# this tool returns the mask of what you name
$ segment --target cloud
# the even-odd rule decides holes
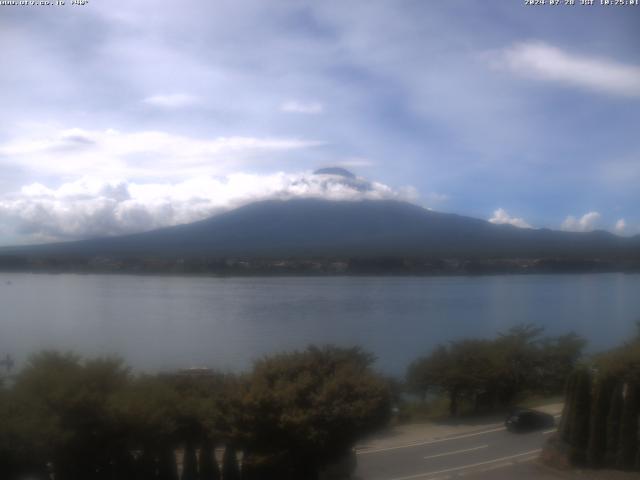
[[[615,233],[619,234],[620,235],[624,234],[626,231],[627,225],[625,219],[622,218],[618,220],[617,221],[614,228]]]
[[[291,113],[312,114],[318,114],[323,113],[324,109],[322,103],[314,101],[306,102],[297,101],[293,100],[290,100],[283,103],[280,108],[283,112]]]
[[[495,210],[492,217],[488,221],[495,224],[509,224],[521,228],[534,228],[527,223],[524,219],[516,217],[511,217],[505,209],[501,208]]]
[[[562,222],[561,227],[562,230],[566,231],[583,232],[592,231],[601,217],[600,213],[592,211],[585,214],[581,217],[579,219],[573,216],[569,216]]]
[[[106,181],[93,178],[84,178],[52,188],[39,183],[27,184],[17,193],[0,197],[0,223],[16,225],[17,231],[29,240],[77,239],[98,236],[125,234],[196,221],[254,201],[277,198],[281,199],[313,197],[335,200],[389,199],[410,200],[415,198],[415,189],[408,187],[396,191],[386,185],[357,177],[352,179],[335,175],[321,175],[308,173],[281,173],[265,175],[236,173],[220,177],[202,176],[174,183],[141,183],[114,180]]]
[[[489,55],[492,64],[497,67],[506,69],[523,76],[541,80],[556,82],[617,95],[632,97],[640,97],[640,66],[622,64],[604,59],[575,55],[564,51],[556,47],[540,42],[518,43],[498,53]]]
[[[605,225],[610,229],[617,218],[625,217],[631,231],[634,208],[640,201],[640,136],[633,134],[638,121],[637,97],[605,95],[593,92],[636,92],[627,79],[635,79],[639,56],[638,29],[628,11],[547,13],[544,23],[520,6],[506,1],[488,10],[483,2],[470,2],[464,13],[446,3],[410,2],[403,9],[391,2],[284,2],[195,2],[194,8],[167,4],[160,8],[149,0],[118,2],[116,6],[100,1],[76,15],[53,15],[48,11],[5,9],[0,35],[10,47],[3,51],[2,95],[0,147],[0,195],[38,181],[53,188],[84,175],[122,179],[139,184],[178,184],[189,179],[243,172],[297,171],[324,165],[366,166],[335,161],[354,157],[374,160],[377,178],[392,185],[416,184],[424,204],[436,208],[426,195],[431,191],[453,193],[449,208],[463,214],[477,213],[477,198],[484,206],[513,205],[519,195],[531,199],[526,215],[540,225],[554,222],[554,205],[569,204],[596,191],[614,197],[608,202],[621,208]],[[304,142],[276,149],[258,145],[207,151],[203,143],[219,145],[231,138]],[[483,52],[498,48],[492,57],[500,70],[489,69]],[[63,128],[81,126],[83,131],[62,138]],[[525,38],[541,39],[548,43],[518,44]],[[5,151],[19,141],[26,144],[23,150]],[[587,76],[575,72],[575,66],[587,65]],[[325,143],[320,149],[310,144],[316,139]],[[107,139],[107,128],[118,130]],[[47,124],[23,128],[18,124]]]
[[[119,177],[127,178],[138,177],[168,177],[226,173],[230,170],[237,170],[242,163],[269,153],[297,150],[320,146],[322,142],[292,138],[232,136],[204,139],[158,131],[121,132],[112,129],[104,130],[88,130],[75,128],[64,130],[52,130],[45,134],[23,136],[0,145],[0,165],[10,165],[40,173],[77,177],[79,171],[88,176]]]
[[[197,97],[182,93],[173,93],[175,94],[156,95],[145,98],[143,102],[153,106],[165,108],[179,108],[194,105],[197,101]]]

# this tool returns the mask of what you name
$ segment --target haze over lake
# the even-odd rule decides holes
[[[439,343],[464,337],[490,337],[517,324],[528,323],[544,326],[549,334],[561,334],[572,330],[586,337],[591,351],[618,345],[634,331],[634,322],[640,318],[640,275],[613,274],[452,277],[274,277],[234,278],[63,274],[57,275],[0,273],[0,356],[9,353],[20,362],[32,353],[44,348],[69,349],[88,355],[118,354],[136,369],[152,370],[204,366],[236,371],[247,368],[259,355],[316,344],[360,345],[378,356],[378,368],[390,374],[402,374],[407,364]]]

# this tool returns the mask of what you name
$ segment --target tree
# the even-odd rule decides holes
[[[10,480],[25,478],[48,479],[53,472],[57,480],[110,480],[114,478],[178,480],[175,447],[185,445],[182,479],[214,480],[221,477],[213,456],[212,438],[222,438],[227,444],[223,468],[225,480],[239,479],[235,445],[251,451],[253,460],[260,459],[262,480],[265,472],[277,479],[315,479],[319,467],[349,451],[358,437],[384,424],[390,414],[389,382],[371,371],[372,356],[358,349],[310,348],[305,351],[272,356],[258,362],[250,376],[238,378],[212,373],[132,376],[121,361],[109,358],[84,360],[74,355],[47,352],[34,356],[19,374],[11,388],[0,388],[0,475]],[[52,472],[46,471],[48,465],[53,465]],[[199,447],[200,459],[195,459]]]
[[[574,399],[576,391],[576,384],[577,376],[572,374],[568,378],[566,383],[565,400],[561,419],[558,428],[559,434],[563,441],[569,444],[571,437],[571,431],[572,425],[571,420],[573,417],[573,413]]]
[[[456,342],[452,342],[449,348],[449,366],[443,371],[444,375],[441,379],[442,388],[449,394],[451,415],[457,415],[459,411],[459,405],[462,398],[473,402],[474,410],[478,409],[480,397],[491,397],[492,403],[500,380],[500,374],[493,342],[484,340],[462,340]]]
[[[223,456],[222,475],[223,480],[240,480],[240,470],[237,459],[237,452],[234,446],[228,443],[225,447]]]
[[[187,372],[160,376],[161,380],[170,388],[179,400],[176,404],[176,435],[184,441],[189,441],[195,446],[202,446],[209,438],[219,438],[227,434],[232,427],[230,422],[231,412],[228,411],[235,397],[237,379],[233,376],[212,371],[194,374]]]
[[[182,473],[181,480],[198,480],[197,459],[195,450],[194,446],[191,442],[187,442],[184,448],[183,463],[183,469]]]
[[[542,382],[542,364],[539,346],[543,329],[529,324],[512,327],[507,332],[499,334],[494,346],[499,356],[497,364],[499,368],[497,375],[499,379],[498,392],[499,400],[502,405],[508,405],[524,390],[534,390],[539,387]]]
[[[406,380],[407,387],[409,391],[418,395],[424,400],[428,392],[437,390],[443,388],[443,383],[444,373],[449,364],[449,350],[444,346],[440,345],[429,355],[418,359],[412,362],[407,369]]]
[[[390,396],[387,383],[370,369],[374,357],[357,348],[348,349],[333,347],[310,347],[305,351],[274,355],[256,362],[242,397],[242,407],[238,430],[245,433],[241,439],[246,450],[262,455],[279,455],[283,452],[288,452],[296,478],[302,480],[315,479],[319,468],[349,451],[361,436],[373,431],[386,423],[390,415]]]
[[[174,449],[173,450],[170,446],[166,445],[158,450],[158,474],[157,476],[158,480],[178,480],[178,473]],[[115,477],[118,478],[125,478],[123,477]]]
[[[615,465],[616,461],[619,444],[620,430],[620,426],[623,404],[623,384],[618,382],[611,395],[609,410],[607,417],[606,432],[606,444],[605,463],[608,465]]]
[[[161,376],[142,375],[133,379],[113,398],[110,406],[113,424],[117,425],[122,434],[123,442],[127,452],[142,451],[147,462],[156,461],[159,480],[177,480],[178,476],[175,455],[175,448],[181,443],[178,434],[178,405],[182,400],[171,387]],[[125,456],[118,461],[125,464],[129,463],[129,459]]]
[[[543,394],[555,394],[562,391],[568,378],[578,361],[581,357],[586,344],[586,340],[574,333],[570,333],[556,337],[546,337],[541,340],[540,349],[540,360],[539,364],[540,374],[537,387]]]
[[[106,475],[111,469],[111,459],[122,454],[121,437],[112,420],[109,407],[114,396],[125,386],[129,379],[129,373],[120,360],[112,359],[97,359],[83,362],[75,355],[44,352],[31,358],[27,365],[17,377],[13,388],[14,402],[14,419],[18,427],[16,433],[28,447],[35,462],[42,464],[52,460],[57,479],[94,478]]]
[[[477,409],[479,399],[493,392],[498,381],[495,351],[491,342],[484,340],[462,340],[451,343],[447,346],[438,346],[430,355],[417,360],[408,369],[407,380],[413,391],[426,393],[427,390],[437,391],[445,393],[449,397],[450,414],[454,416],[458,414],[460,402],[464,399],[471,400]]]
[[[156,474],[156,457],[154,451],[146,449],[136,453],[135,455],[133,465],[133,475],[130,477],[139,480],[151,480],[155,478]],[[110,477],[100,477],[105,479]]]
[[[598,378],[594,390],[594,398],[592,404],[590,424],[589,439],[587,450],[587,464],[592,467],[597,468],[603,467],[606,450],[607,415],[609,411],[611,401],[612,393],[615,388],[615,378],[608,376]]]
[[[571,423],[570,439],[571,449],[571,459],[574,464],[584,464],[586,460],[586,448],[588,444],[591,401],[591,377],[587,371],[580,369],[575,372],[576,377],[575,386],[576,391],[573,397],[573,404],[571,410],[572,414],[569,420]]]
[[[620,427],[617,463],[618,468],[629,469],[633,468],[638,447],[638,424],[639,404],[638,386],[628,382],[625,386],[624,397]]]
[[[476,411],[483,405],[492,407],[510,405],[525,391],[549,394],[562,391],[567,377],[575,365],[582,352],[584,341],[574,333],[558,337],[541,337],[542,329],[528,324],[511,329],[492,340],[465,339],[452,342],[446,346],[440,345],[432,353],[413,362],[407,370],[406,380],[409,390],[424,397],[428,391],[445,393],[449,397],[450,415],[457,415],[461,401],[465,399],[472,402]]]
[[[640,383],[640,333],[639,333],[628,342],[621,346],[597,356],[594,362],[600,370],[623,380],[635,383]]]
[[[199,472],[200,480],[220,480],[220,472],[214,456],[214,445],[209,439],[205,439],[202,444],[199,457]]]

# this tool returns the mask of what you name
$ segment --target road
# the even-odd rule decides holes
[[[502,425],[494,425],[479,431],[404,445],[357,451],[358,465],[356,477],[363,480],[430,480],[450,478],[461,476],[480,479],[498,478],[499,474],[505,474],[505,478],[509,478],[509,472],[518,472],[517,478],[541,478],[532,463],[538,456],[544,442],[554,430],[546,430],[516,434],[507,432]]]

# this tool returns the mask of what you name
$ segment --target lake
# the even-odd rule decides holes
[[[152,370],[205,366],[236,371],[248,368],[252,360],[264,354],[316,344],[360,345],[378,356],[378,367],[386,373],[402,374],[409,361],[430,351],[437,343],[467,337],[490,337],[516,324],[535,323],[554,335],[574,331],[588,338],[590,351],[615,346],[635,332],[634,322],[640,318],[640,275],[623,274],[420,277],[276,277],[224,278],[161,276],[0,273],[0,357],[9,352],[19,362],[42,348],[70,349],[83,354],[117,354],[137,369]]]

